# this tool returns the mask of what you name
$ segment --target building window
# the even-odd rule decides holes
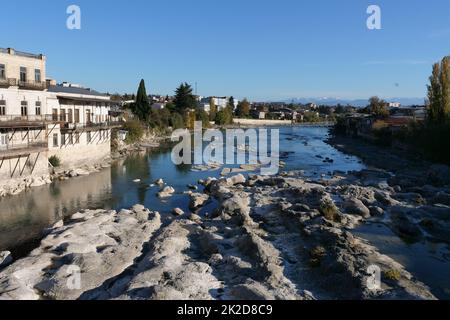
[[[90,143],[92,140],[91,132],[89,130],[87,133],[87,143]]]
[[[69,109],[68,112],[68,122],[71,123],[73,122],[73,113],[72,109]]]
[[[54,108],[53,110],[52,108],[52,120],[54,121],[58,121],[58,109]]]
[[[0,116],[5,116],[6,114],[6,100],[0,100]]]
[[[8,144],[8,136],[9,135],[1,133],[3,134],[0,134],[0,148],[6,148]]]
[[[21,116],[27,116],[28,114],[28,105],[27,101],[21,101]]]
[[[20,67],[20,81],[22,82],[26,82],[27,80],[27,68],[23,67]]]
[[[42,115],[41,114],[41,102],[39,101],[37,101],[35,105],[35,112],[37,113],[34,113],[38,116]]]
[[[60,121],[66,122],[66,116],[65,109],[61,109],[60,112],[60,119],[61,117]]]
[[[6,79],[6,68],[4,64],[0,64],[0,79]]]
[[[80,111],[79,109],[75,109],[75,123],[80,123]]]
[[[35,69],[35,81],[37,82],[41,82],[41,70],[39,69]]]
[[[66,143],[66,135],[65,134],[61,134],[61,146],[64,146]]]
[[[59,134],[55,133],[53,135],[53,147],[58,147],[58,135]]]

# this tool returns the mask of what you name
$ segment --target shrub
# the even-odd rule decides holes
[[[49,158],[49,162],[54,168],[55,166],[55,168],[60,166],[61,164],[61,160],[56,156],[54,155]]]
[[[327,220],[339,222],[340,219],[339,212],[338,208],[330,201],[324,201],[320,206],[320,211],[321,213]]]
[[[170,123],[173,129],[181,129],[185,127],[184,120],[182,115],[176,112],[173,112],[171,116]]]
[[[131,120],[133,121],[126,122],[123,127],[123,130],[127,131],[127,136],[125,141],[127,144],[131,144],[136,142],[140,140],[144,134],[144,130],[141,123],[140,122],[136,120]]]

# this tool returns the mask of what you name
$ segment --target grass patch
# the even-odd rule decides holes
[[[331,221],[340,222],[340,218],[339,211],[335,204],[331,201],[327,200],[329,201],[326,201],[320,205],[320,211],[321,213],[325,218],[326,219]]]
[[[401,278],[401,272],[398,270],[392,269],[385,272],[384,273],[385,278],[392,281],[399,281]]]

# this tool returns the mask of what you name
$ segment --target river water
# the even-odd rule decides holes
[[[99,208],[120,210],[140,203],[153,210],[169,215],[176,206],[188,212],[188,197],[184,194],[190,184],[196,185],[198,180],[210,177],[219,177],[221,171],[195,172],[187,165],[177,166],[171,162],[171,148],[167,146],[136,154],[115,162],[111,167],[89,176],[74,178],[29,190],[17,196],[0,199],[0,251],[11,250],[15,258],[23,256],[38,245],[44,229],[82,209],[95,209]],[[304,170],[306,176],[315,177],[326,176],[337,170],[346,172],[365,168],[364,164],[356,157],[345,155],[332,147],[325,142],[329,129],[322,127],[280,127],[280,146],[281,160],[287,163],[283,170]],[[450,274],[449,247],[441,244],[438,250],[425,244],[416,249],[409,247],[392,233],[384,232],[382,241],[376,235],[379,230],[369,226],[356,230],[360,236],[374,242],[381,252],[390,255],[402,263],[422,281],[429,285],[440,298],[450,298]],[[175,188],[176,194],[169,199],[161,200],[156,195],[160,190],[153,182],[162,177],[167,184]],[[427,258],[426,263],[418,263],[421,259],[418,254]],[[442,277],[433,273],[433,268],[440,270]],[[213,210],[214,204],[205,207],[203,211]],[[332,164],[323,160],[327,158],[333,159]],[[141,182],[133,182],[138,178]]]

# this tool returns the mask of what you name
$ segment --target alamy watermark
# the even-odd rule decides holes
[[[367,274],[370,275],[366,278],[366,282],[367,288],[371,291],[376,291],[381,290],[381,269],[379,266],[375,265],[370,265],[367,270]]]
[[[198,165],[213,163],[223,165],[258,165],[262,175],[276,175],[279,171],[280,164],[279,157],[279,129],[245,129],[228,129],[224,132],[217,129],[210,129],[203,131],[202,122],[195,122],[194,131],[193,136],[188,129],[175,130],[172,135],[172,142],[180,142],[172,149],[172,162],[177,165],[185,164],[189,165],[193,164]],[[204,147],[204,142],[208,143]]]
[[[382,26],[381,21],[381,10],[380,6],[376,5],[369,5],[367,9],[367,14],[371,15],[367,18],[366,24],[368,29],[371,30],[381,30]]]
[[[71,290],[80,290],[81,288],[81,270],[79,266],[75,265],[69,265],[66,271],[66,272],[68,276],[66,284],[68,289]]]
[[[71,5],[67,7],[66,13],[69,15],[66,21],[66,25],[67,29],[72,30],[80,30],[81,28],[81,9],[79,6],[75,5]]]

